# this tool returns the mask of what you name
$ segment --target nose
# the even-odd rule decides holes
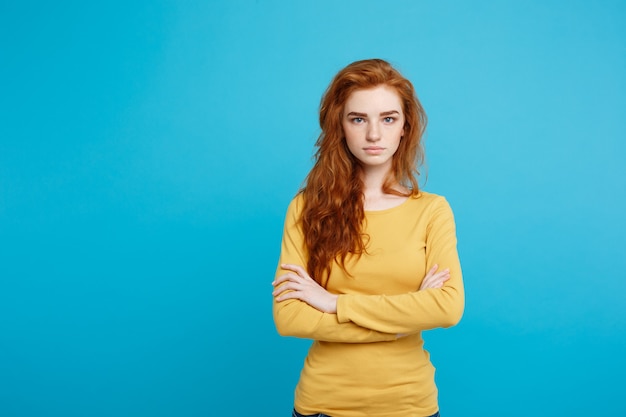
[[[366,134],[366,139],[371,142],[375,142],[381,139],[380,127],[378,123],[372,122],[374,123],[369,123],[368,126]]]

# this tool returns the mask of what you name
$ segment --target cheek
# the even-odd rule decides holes
[[[396,130],[396,132],[394,132],[394,135],[397,141],[400,142],[402,139],[404,135],[404,128],[399,128],[401,129]]]
[[[394,142],[395,147],[394,152],[395,153],[400,146],[402,142],[404,133],[404,129],[400,129],[400,130],[394,133],[394,135],[396,139]]]
[[[341,128],[343,136],[347,140],[348,137],[351,136],[351,131],[349,126],[343,123],[342,122]]]
[[[358,141],[359,137],[359,133],[357,129],[353,126],[352,127],[348,126],[344,126],[346,127],[343,127],[343,134],[345,139],[348,144]]]
[[[395,156],[395,154],[398,150],[400,146],[400,141],[398,141],[395,145],[394,150],[393,148],[393,153]]]
[[[347,148],[350,152],[354,154],[356,148],[357,149],[358,147],[358,142],[354,140],[354,138],[349,135],[346,135],[345,139],[345,143]]]

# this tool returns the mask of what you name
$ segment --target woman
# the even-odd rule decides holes
[[[455,325],[461,318],[464,306],[464,294],[452,211],[443,197],[420,191],[416,179],[418,163],[424,159],[421,141],[427,119],[410,82],[384,60],[372,59],[352,63],[338,73],[323,96],[320,109],[321,134],[317,142],[316,161],[301,192],[294,198],[287,211],[280,261],[274,282],[274,320],[280,335],[313,339],[296,389],[293,416],[307,415],[340,417],[365,416],[438,416],[437,390],[434,380],[434,369],[423,346],[421,331]]]

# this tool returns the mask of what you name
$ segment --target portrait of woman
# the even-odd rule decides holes
[[[280,335],[309,339],[313,341],[305,360],[295,392],[293,416],[324,416],[341,417],[374,416],[439,416],[438,392],[435,383],[435,369],[424,346],[422,331],[453,326],[460,321],[464,308],[464,291],[452,210],[444,197],[420,190],[417,179],[424,156],[422,139],[426,126],[426,115],[410,81],[385,60],[369,59],[351,63],[337,73],[322,97],[319,115],[321,133],[316,143],[315,162],[301,190],[290,203],[286,215],[279,263],[273,283],[273,310],[275,325]]]

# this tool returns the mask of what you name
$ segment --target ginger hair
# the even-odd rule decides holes
[[[367,237],[362,230],[364,219],[362,169],[359,162],[348,149],[342,126],[342,121],[345,103],[354,91],[385,85],[394,89],[400,97],[405,120],[403,137],[392,161],[392,166],[383,184],[384,193],[406,196],[416,195],[420,192],[417,181],[418,169],[424,159],[422,140],[427,121],[425,113],[415,93],[413,85],[386,61],[379,59],[368,59],[351,63],[336,74],[321,99],[319,114],[321,133],[316,142],[314,165],[307,177],[303,189],[304,205],[300,221],[308,254],[307,270],[316,281],[325,286],[335,260],[346,273],[346,258],[351,254],[358,256],[366,252]],[[409,192],[398,191],[398,184]]]

